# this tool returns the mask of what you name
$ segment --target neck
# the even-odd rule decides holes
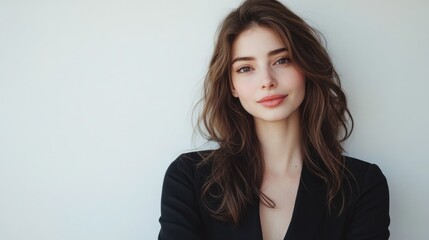
[[[301,128],[299,111],[297,111],[283,121],[272,122],[268,122],[255,119],[256,132],[262,148],[262,155],[264,160],[265,170],[264,175],[274,175],[278,176],[287,175],[294,173],[296,173],[295,169],[301,169],[302,164],[301,139]]]

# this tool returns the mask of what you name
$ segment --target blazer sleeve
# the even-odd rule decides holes
[[[388,228],[390,223],[389,210],[389,192],[386,178],[385,177],[378,166],[374,164],[371,164],[368,169],[365,177],[359,189],[360,194],[357,198],[356,205],[350,223],[347,228],[346,235],[344,239],[349,240],[384,240],[388,239],[390,234]]]
[[[184,159],[179,156],[169,167],[166,172],[163,184],[161,200],[161,215],[159,219],[161,227],[158,237],[159,240],[183,239],[192,240],[202,239],[202,229],[200,216],[198,210],[198,204],[194,181],[194,169],[193,165],[189,164],[189,159]]]

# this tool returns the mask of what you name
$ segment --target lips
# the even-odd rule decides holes
[[[266,107],[275,107],[281,104],[288,95],[279,94],[277,95],[273,95],[267,96],[257,101],[257,103],[259,103]]]

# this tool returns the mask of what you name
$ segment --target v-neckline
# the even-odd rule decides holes
[[[326,213],[326,189],[323,183],[323,180],[310,171],[304,164],[301,171],[300,179],[292,214],[291,220],[287,228],[285,235],[283,239],[292,240],[297,239],[301,240],[310,239],[314,239],[316,232],[316,227],[320,225]],[[257,227],[260,234],[260,238],[263,239],[262,226],[260,216],[260,200],[258,200],[256,204]]]
[[[295,198],[291,219],[288,225],[284,236],[283,239],[287,239],[288,235],[288,232],[290,232],[290,226],[294,223],[294,219],[297,211],[297,205],[299,197],[300,194],[302,190],[304,169],[305,168],[304,165],[303,165],[301,170],[297,192]],[[261,236],[263,240],[263,235],[262,228],[260,212],[260,205],[261,203],[259,199],[257,202],[257,214],[259,226],[259,228],[261,235]]]

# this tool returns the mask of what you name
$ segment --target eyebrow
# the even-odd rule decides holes
[[[255,60],[255,58],[253,57],[238,57],[236,58],[232,61],[231,65],[238,61],[248,61]],[[268,56],[276,55],[277,54],[285,51],[289,51],[288,50],[287,48],[278,48],[280,49],[273,50],[268,53]]]

